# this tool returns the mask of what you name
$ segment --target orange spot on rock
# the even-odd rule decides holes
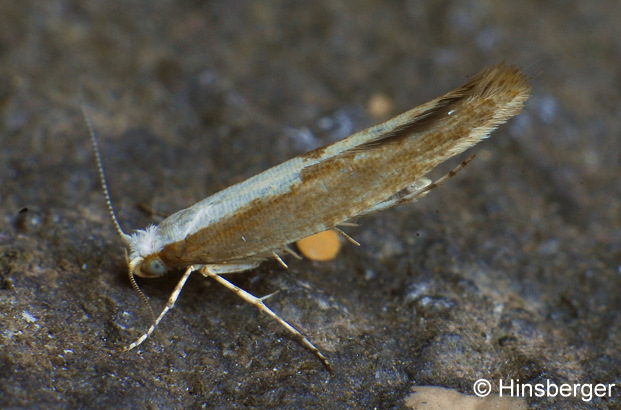
[[[341,244],[337,233],[332,230],[326,230],[297,241],[296,244],[299,251],[308,259],[316,261],[328,261],[333,259],[338,255]]]

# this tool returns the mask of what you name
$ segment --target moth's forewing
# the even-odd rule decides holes
[[[519,112],[530,92],[525,77],[514,67],[499,65],[486,69],[464,85],[432,101],[345,139],[299,156],[225,190],[173,215],[157,227],[171,239],[159,254],[163,261],[170,268],[199,264],[214,264],[235,261],[257,260],[286,245],[367,212],[417,181],[436,166],[487,137],[492,130]]]

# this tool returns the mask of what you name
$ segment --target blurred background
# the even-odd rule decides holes
[[[469,394],[476,379],[519,379],[523,383],[620,383],[621,246],[620,33],[621,9],[615,1],[335,1],[26,1],[0,3],[0,406],[5,407],[379,407],[404,407],[413,386],[438,386]],[[362,225],[346,229],[362,246],[346,245],[337,260],[325,263],[287,259],[289,270],[269,261],[254,271],[230,277],[257,297],[280,290],[267,304],[309,337],[330,358],[337,375],[330,378],[320,362],[276,324],[215,283],[197,276],[190,279],[176,305],[144,346],[125,354],[111,352],[134,341],[149,326],[149,314],[129,285],[123,251],[106,211],[80,107],[84,104],[98,132],[111,192],[122,226],[127,232],[159,221],[145,207],[169,214],[304,151],[335,141],[459,86],[485,66],[503,61],[518,66],[530,77],[534,92],[523,113],[470,151],[480,154],[466,169],[419,202],[357,221]],[[612,407],[621,405],[619,393],[587,402],[578,397],[526,398],[531,407],[569,406]],[[166,301],[178,276],[139,282],[157,312]],[[437,178],[460,161],[458,157],[431,175]]]

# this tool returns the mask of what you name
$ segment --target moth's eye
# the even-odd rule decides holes
[[[168,270],[166,266],[159,259],[155,258],[148,261],[144,264],[140,270],[140,273],[137,273],[138,276],[146,277],[150,278],[163,276]]]

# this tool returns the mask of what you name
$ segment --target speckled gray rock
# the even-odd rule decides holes
[[[611,1],[552,4],[473,2],[234,2],[86,2],[49,0],[0,3],[0,405],[4,407],[331,407],[402,407],[413,385],[441,386],[471,394],[474,380],[512,378],[528,383],[621,383],[621,182],[621,165],[618,26],[621,10]],[[271,261],[232,279],[256,296],[281,291],[269,300],[270,307],[299,328],[330,357],[337,374],[330,378],[320,362],[276,325],[218,285],[198,276],[191,278],[176,306],[149,341],[132,352],[114,353],[140,335],[149,324],[148,313],[128,283],[122,246],[109,220],[98,185],[92,154],[80,114],[81,92],[100,136],[113,198],[124,229],[142,228],[154,219],[138,208],[141,204],[169,213],[312,147],[339,139],[376,121],[364,106],[377,93],[390,96],[396,114],[449,90],[486,65],[504,60],[522,66],[532,77],[534,93],[523,114],[475,149],[480,157],[457,176],[416,204],[360,220],[361,226],[348,230],[363,246],[346,246],[337,260],[326,264],[291,260],[288,271]],[[565,406],[620,407],[619,393],[585,402],[579,397],[527,398],[532,407]],[[178,277],[139,282],[156,310],[165,302]]]

